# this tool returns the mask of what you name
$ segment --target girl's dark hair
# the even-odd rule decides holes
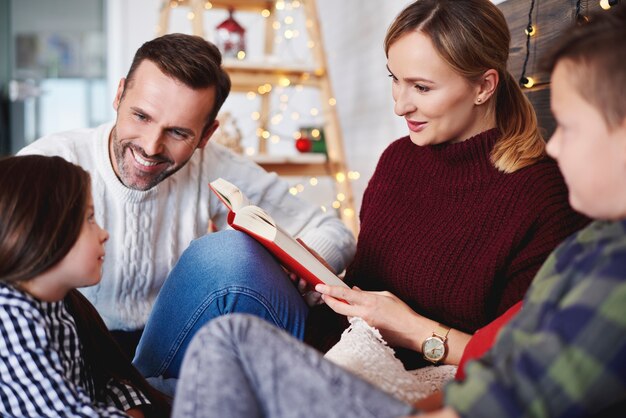
[[[545,142],[540,134],[534,109],[506,68],[509,54],[510,34],[507,23],[501,11],[490,0],[417,0],[405,8],[396,18],[387,31],[384,46],[387,55],[392,44],[407,33],[419,31],[428,36],[440,57],[457,73],[473,83],[477,82],[488,69],[496,69],[500,78],[496,93],[489,104],[495,112],[496,124],[502,135],[492,151],[491,160],[496,168],[506,173],[510,173],[543,159],[545,155]]]
[[[47,270],[64,258],[76,241],[82,228],[82,220],[86,210],[87,198],[90,191],[90,178],[88,173],[81,168],[58,157],[33,156],[7,157],[0,161],[0,282],[13,283],[29,280]]]
[[[171,410],[170,399],[150,385],[134,366],[112,336],[101,317],[91,303],[78,290],[71,290],[65,298],[66,306],[76,322],[78,334],[84,349],[85,361],[89,366],[97,395],[102,395],[106,386],[110,379],[114,379],[132,386],[147,396],[152,405],[143,407],[146,418],[164,418],[169,417]]]
[[[85,170],[59,157],[52,157],[35,155],[11,157],[0,159],[0,281],[14,286],[34,278],[54,266],[66,256],[77,240],[82,228],[90,192],[90,176]],[[150,386],[134,367],[115,341],[98,313],[88,300],[75,289],[68,293],[64,301],[76,324],[86,361],[94,381],[97,395],[101,395],[108,381],[112,378],[126,383],[144,393],[153,404],[146,411],[148,417],[169,417],[170,407],[167,398]]]

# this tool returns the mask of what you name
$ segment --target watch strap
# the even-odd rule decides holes
[[[436,336],[442,339],[444,342],[447,341],[448,335],[451,329],[451,328],[443,324],[439,323],[437,327],[433,332],[433,336]]]

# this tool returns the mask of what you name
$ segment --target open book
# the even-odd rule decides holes
[[[239,188],[221,177],[209,184],[210,188],[229,209],[227,220],[229,225],[235,229],[249,234],[269,250],[280,262],[287,269],[307,281],[312,288],[319,283],[349,287],[334,274],[319,260],[293,237],[278,226],[271,216],[257,206],[251,205]]]

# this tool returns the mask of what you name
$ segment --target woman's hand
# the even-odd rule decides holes
[[[424,340],[432,335],[439,323],[415,312],[405,303],[392,293],[385,291],[379,292],[363,291],[357,287],[350,289],[338,286],[318,285],[314,288],[322,294],[322,298],[327,305],[336,312],[343,315],[360,317],[370,325],[378,329],[383,337],[390,345],[407,348],[421,353]],[[443,361],[445,364],[458,365],[467,344],[472,335],[451,328],[446,341],[448,349],[447,355]]]
[[[322,294],[322,298],[327,305],[337,313],[351,317],[360,317],[370,325],[378,329],[383,337],[390,345],[403,347],[417,351],[421,351],[421,336],[429,334],[438,324],[418,314],[410,308],[407,304],[391,293],[386,291],[378,292],[364,291],[356,287],[349,289],[337,286],[317,285],[315,289]]]

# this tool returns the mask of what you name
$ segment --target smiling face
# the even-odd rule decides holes
[[[207,127],[207,118],[214,106],[215,98],[215,87],[209,87],[195,90],[167,76],[151,61],[145,60],[137,68],[130,82],[121,79],[114,104],[117,115],[116,125],[111,133],[109,146],[110,155],[115,173],[126,187],[139,190],[147,190],[153,187],[183,167],[191,157],[194,151],[205,146],[217,126],[216,120]]]
[[[452,69],[437,53],[429,37],[419,31],[412,31],[402,36],[389,47],[387,64],[392,80],[392,93],[395,103],[394,109],[396,114],[406,119],[411,141],[420,146],[462,141],[491,128],[495,127],[495,118],[489,112],[486,102],[493,92],[495,86],[471,83]],[[490,70],[491,83],[497,84],[497,72]]]
[[[558,63],[553,72],[551,81],[551,107],[557,123],[557,128],[547,145],[547,153],[557,160],[559,167],[563,174],[569,190],[569,200],[573,208],[593,218],[612,220],[626,218],[626,118],[617,126],[610,129],[599,110],[582,98],[572,78],[575,71],[575,64],[565,60]]]

